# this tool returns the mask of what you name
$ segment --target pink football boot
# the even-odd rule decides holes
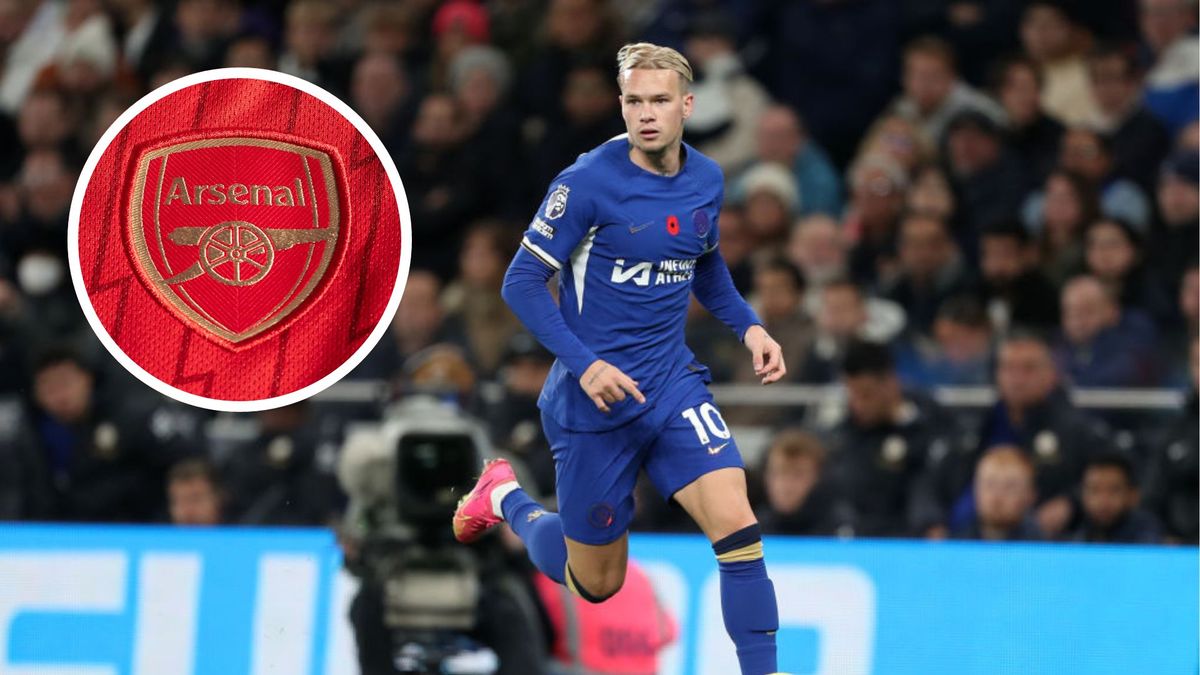
[[[459,501],[453,519],[453,529],[455,537],[459,542],[468,543],[474,542],[490,529],[504,521],[498,503],[517,486],[515,474],[510,463],[504,459],[496,459],[487,462],[474,488]],[[496,488],[503,488],[499,493]]]

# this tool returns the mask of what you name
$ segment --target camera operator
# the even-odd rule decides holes
[[[411,396],[391,410],[380,427],[351,431],[343,450],[338,474],[351,499],[344,535],[348,569],[363,581],[350,610],[363,675],[393,675],[399,673],[457,673],[485,675],[540,675],[547,670],[543,621],[531,590],[508,561],[498,536],[481,546],[468,548],[457,545],[447,524],[459,497],[468,491],[485,456],[492,452],[482,426],[444,403],[422,396]]]

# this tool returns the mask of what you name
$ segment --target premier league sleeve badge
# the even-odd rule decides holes
[[[409,216],[404,192],[392,160],[367,124],[338,98],[303,80],[276,72],[251,69],[221,69],[181,78],[145,96],[113,124],[89,157],[73,198],[69,233],[72,278],[84,312],[101,341],[124,366],[148,385],[183,402],[218,410],[259,410],[295,402],[329,386],[360,362],[387,329],[403,290],[410,258]]]

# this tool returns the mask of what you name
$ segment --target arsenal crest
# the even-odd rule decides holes
[[[271,138],[234,135],[172,143],[143,153],[138,163],[130,196],[128,224],[131,254],[145,281],[178,317],[235,346],[278,325],[299,309],[320,284],[338,247],[342,211],[331,157],[321,150]]]
[[[412,246],[407,203],[395,164],[372,128],[339,98],[300,78],[270,70],[225,67],[178,78],[147,94],[121,115],[102,136],[82,168],[69,215],[68,252],[72,281],[88,324],[114,359],[151,389],[190,405],[225,411],[258,411],[298,402],[331,385],[356,367],[390,328],[408,273]]]

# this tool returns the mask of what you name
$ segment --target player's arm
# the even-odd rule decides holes
[[[780,345],[768,335],[755,312],[741,296],[734,285],[729,271],[719,250],[714,246],[697,260],[692,290],[702,305],[721,321],[732,329],[751,352],[756,375],[761,376],[763,385],[782,379],[786,372]]]
[[[585,234],[593,217],[591,203],[577,194],[574,203],[570,201],[570,184],[556,182],[524,236],[521,246],[507,270],[501,294],[514,313],[538,340],[560,360],[579,380],[580,385],[601,411],[609,412],[608,404],[623,400],[628,393],[641,403],[645,401],[637,383],[614,366],[600,359],[569,329],[547,287],[548,280],[563,267],[563,262]]]

